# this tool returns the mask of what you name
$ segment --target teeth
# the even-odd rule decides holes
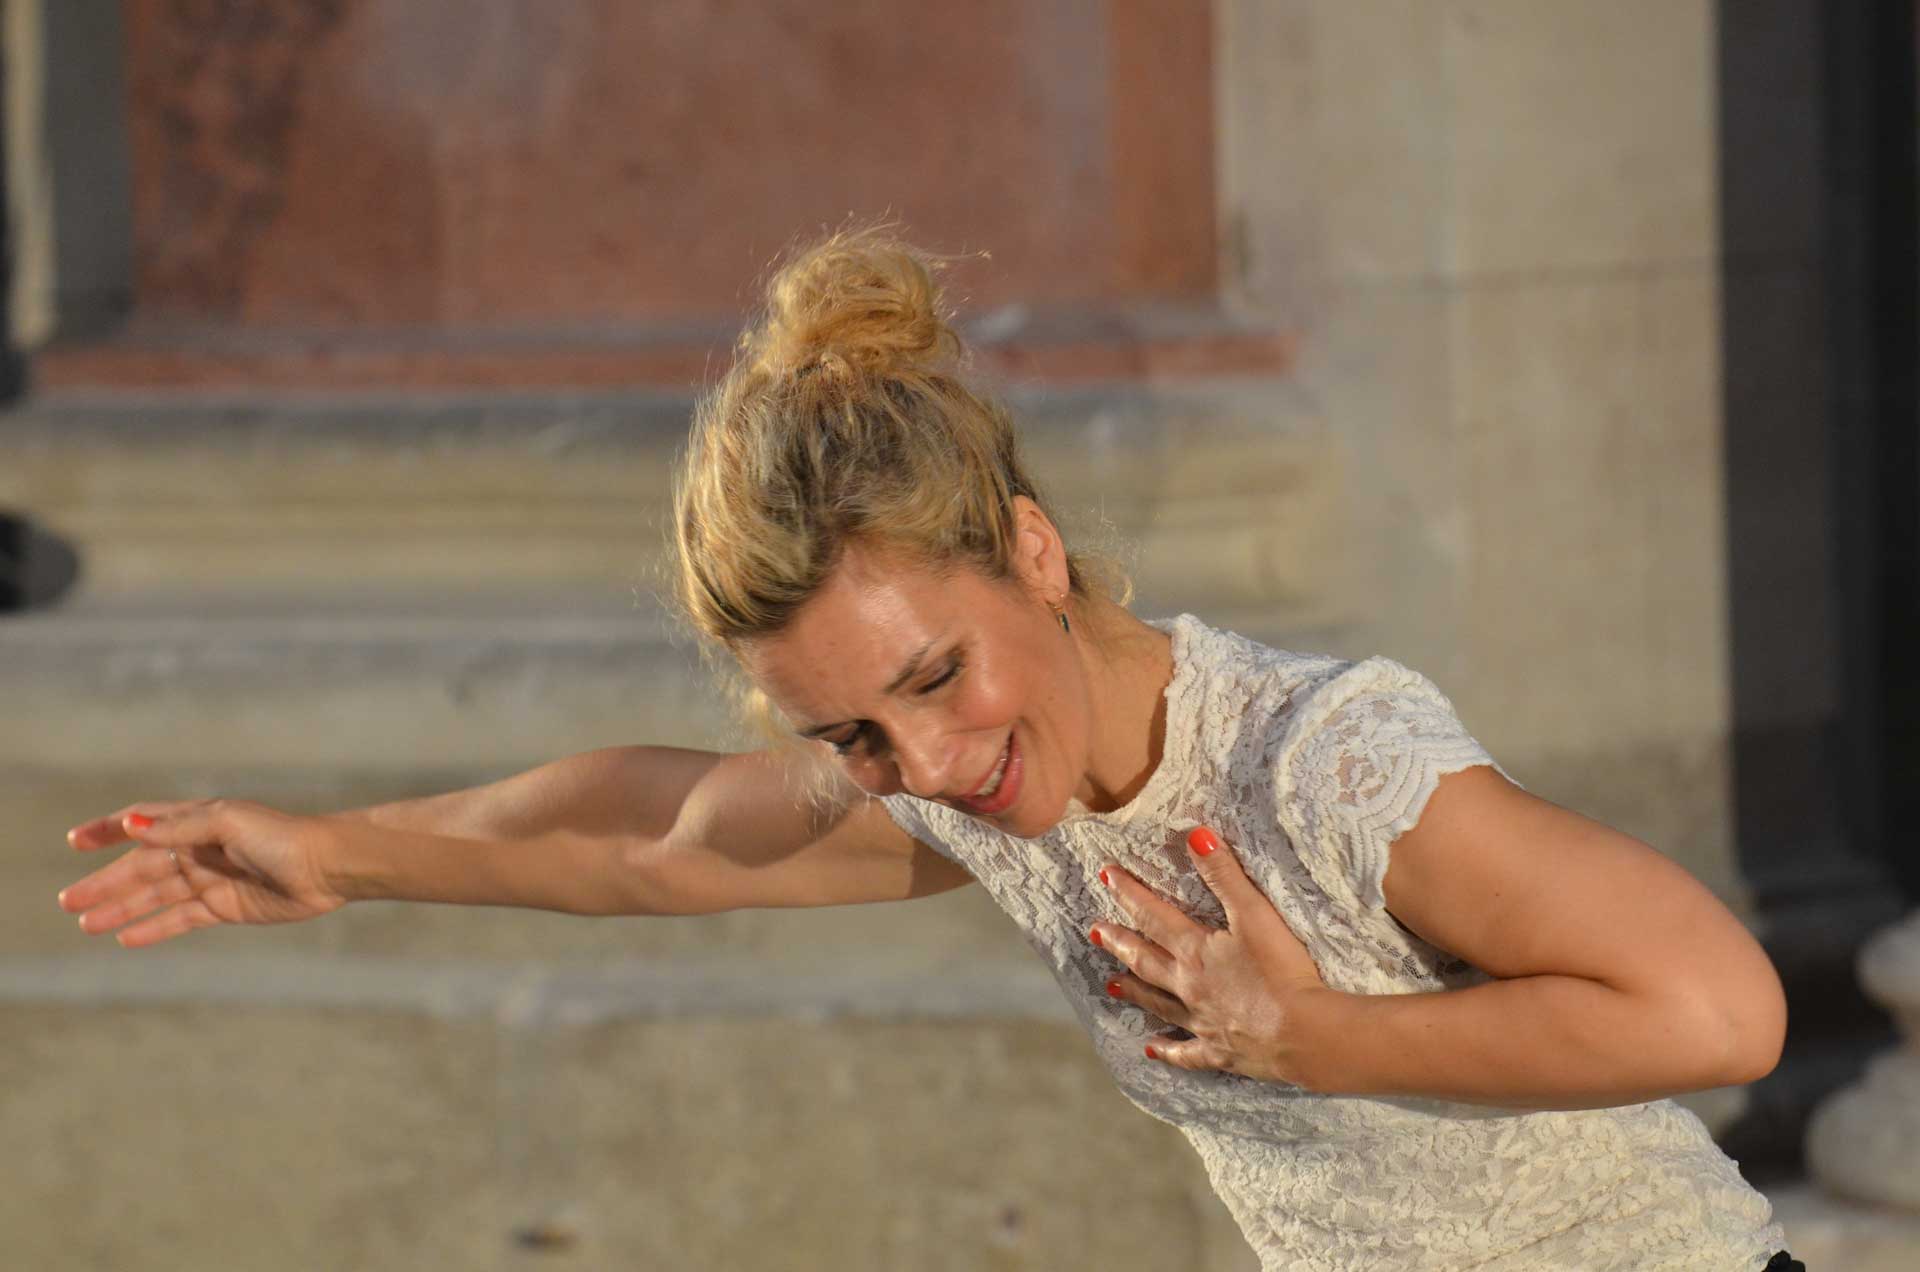
[[[988,783],[979,790],[973,798],[977,800],[989,798],[996,793],[1000,786],[1010,754],[1010,747],[1002,752],[998,763]]]

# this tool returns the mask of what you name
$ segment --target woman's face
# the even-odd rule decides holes
[[[947,804],[1020,837],[1034,837],[1056,824],[1087,774],[1091,727],[1089,681],[1074,637],[1063,629],[1042,597],[1057,597],[1066,589],[1063,560],[1057,589],[1049,587],[1047,562],[1026,570],[1039,594],[1015,580],[993,581],[966,567],[944,574],[856,548],[782,633],[751,642],[741,651],[741,664],[802,734],[832,748],[851,780],[873,795],[907,793]]]

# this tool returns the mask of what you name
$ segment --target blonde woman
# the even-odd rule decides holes
[[[703,637],[732,657],[788,740],[743,755],[636,746],[581,754],[475,790],[313,819],[236,801],[139,803],[71,831],[75,848],[136,847],[61,893],[85,930],[141,947],[213,924],[304,920],[366,897],[518,905],[593,915],[690,913],[908,899],[978,882],[1015,918],[1054,973],[1123,1093],[1186,1133],[1266,1269],[1750,1269],[1790,1267],[1768,1206],[1670,1094],[1758,1079],[1777,1063],[1785,1022],[1776,973],[1741,925],[1694,879],[1644,843],[1524,792],[1477,745],[1433,683],[1384,657],[1352,662],[1267,648],[1194,619],[1142,622],[1068,546],[1022,465],[1008,411],[970,385],[927,259],[875,229],[835,236],[786,265],[727,377],[700,405],[676,493],[680,602]]]

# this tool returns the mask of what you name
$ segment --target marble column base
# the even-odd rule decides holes
[[[1838,1092],[1819,1107],[1809,1125],[1806,1146],[1808,1171],[1822,1186],[1841,1198],[1904,1209],[1920,1217],[1920,912],[1874,936],[1860,953],[1860,981],[1868,994],[1889,1009],[1901,1031],[1904,1045],[1873,1059],[1863,1080]]]

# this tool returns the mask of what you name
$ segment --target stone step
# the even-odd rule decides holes
[[[1023,1021],[755,1021],[698,1017],[528,1028],[493,1021],[222,1002],[186,1007],[0,1005],[0,1128],[33,1161],[0,1190],[0,1247],[6,1266],[43,1272],[445,1267],[497,1272],[534,1268],[736,1268],[763,1266],[855,1272],[1086,1267],[1249,1272],[1256,1264],[1176,1131],[1128,1106],[1072,1027]]]
[[[0,510],[31,516],[77,549],[82,574],[70,603],[242,604],[355,612],[361,605],[436,607],[476,598],[544,613],[568,597],[588,598],[595,611],[653,603],[663,580],[670,474],[691,404],[676,398],[585,398],[574,401],[318,402],[279,405],[55,402],[0,414]],[[1303,628],[1335,621],[1351,599],[1339,595],[1339,555],[1351,551],[1337,519],[1341,453],[1300,395],[1225,384],[1204,389],[1030,394],[1016,400],[1032,462],[1070,527],[1109,528],[1136,546],[1135,577],[1156,613],[1203,603]]]
[[[29,516],[73,546],[81,565],[78,585],[54,608],[0,617],[0,764],[138,766],[160,755],[204,765],[322,767],[527,766],[558,754],[641,740],[713,745],[731,733],[722,702],[662,602],[668,475],[688,405],[673,399],[583,399],[577,402],[315,403],[275,406],[63,402],[0,415],[0,508]],[[1137,546],[1129,561],[1146,614],[1194,609],[1257,638],[1300,637],[1342,620],[1337,523],[1322,514],[1338,483],[1338,461],[1303,405],[1276,420],[1274,394],[1221,388],[1177,393],[1053,395],[1030,402],[1030,450],[1064,508],[1106,524]]]
[[[66,770],[156,766],[387,770],[518,768],[601,746],[669,740],[688,745],[715,745],[739,733],[690,640],[676,638],[660,614],[637,614],[576,597],[547,614],[505,609],[466,598],[414,613],[267,612],[208,602],[181,613],[175,603],[105,605],[98,601],[0,619],[0,764]]]
[[[1801,1183],[1768,1191],[1778,1220],[1785,1226],[1792,1254],[1810,1269],[1844,1269],[1848,1272],[1909,1272],[1920,1267],[1920,1214],[1868,1205],[1833,1196],[1812,1183]]]

